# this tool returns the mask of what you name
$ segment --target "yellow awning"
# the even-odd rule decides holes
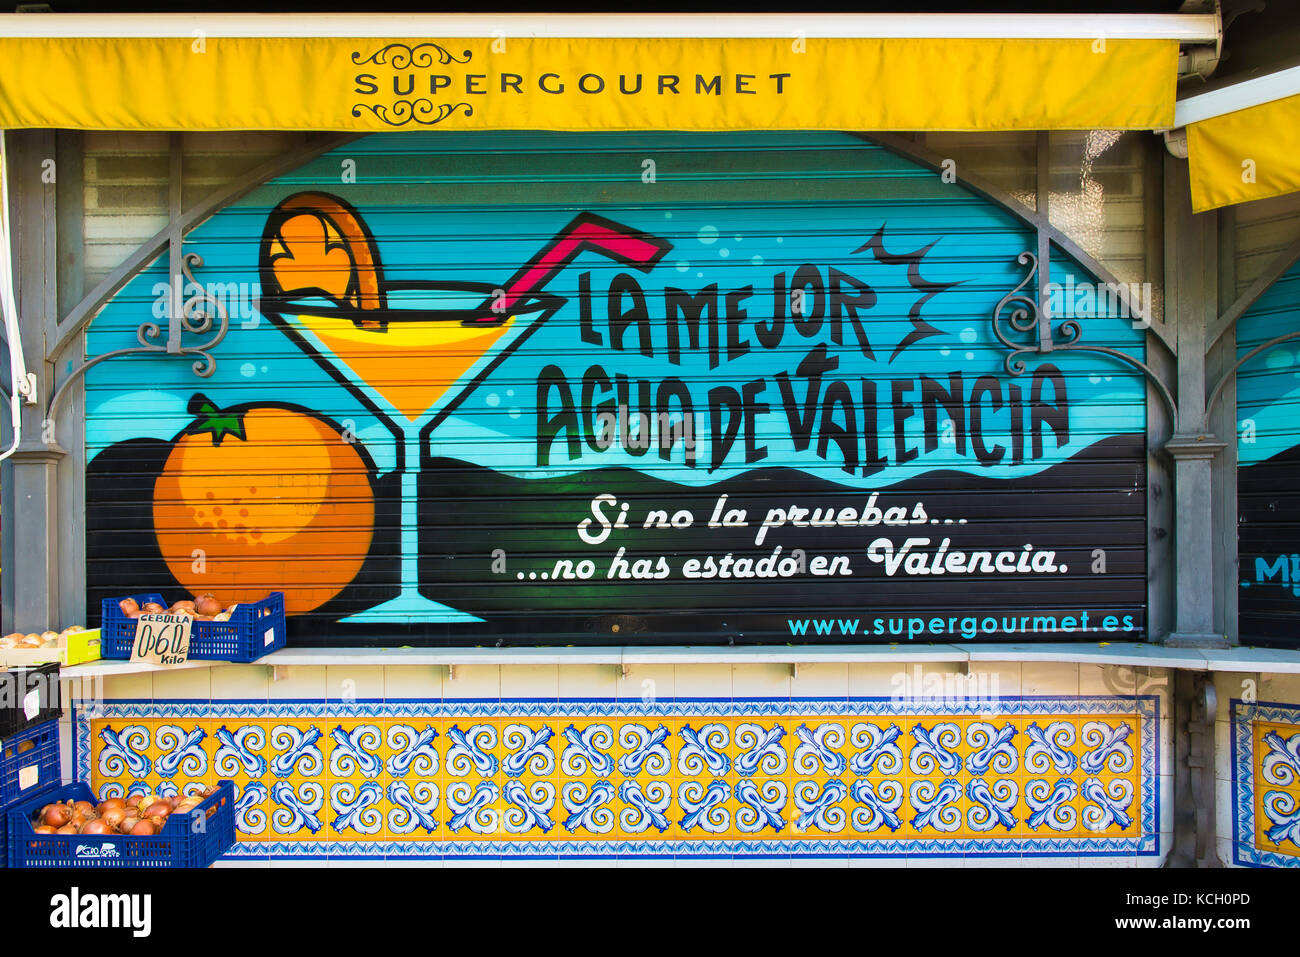
[[[1186,125],[1193,209],[1197,212],[1300,190],[1300,95],[1294,95]]]
[[[1161,128],[1173,125],[1178,43],[1175,39],[1022,39],[887,38],[855,39],[499,38],[384,39],[199,37],[0,38],[0,128],[53,128],[116,130],[500,130],[781,130],[974,131]]]

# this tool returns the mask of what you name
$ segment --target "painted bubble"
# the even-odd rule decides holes
[[[716,242],[719,237],[719,232],[716,226],[707,225],[700,228],[697,234],[698,241],[706,245],[710,245]]]
[[[1291,366],[1294,362],[1294,354],[1287,350],[1274,350],[1266,355],[1265,360],[1266,366],[1273,369],[1283,369]]]

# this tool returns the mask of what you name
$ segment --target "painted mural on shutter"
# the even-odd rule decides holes
[[[996,306],[1027,274],[1016,257],[1036,244],[1030,229],[985,199],[881,148],[841,134],[376,134],[257,189],[189,234],[185,248],[203,258],[195,276],[231,317],[211,378],[195,377],[189,359],[122,358],[87,374],[88,599],[159,590],[169,601],[207,590],[228,601],[285,592],[293,641],[517,643],[808,642],[1133,639],[1145,633],[1145,388],[1140,376],[1098,355],[1053,352],[1011,376],[991,321]],[[1142,331],[1078,265],[1055,257],[1049,293],[1056,316],[1078,318],[1087,340],[1143,356]],[[137,276],[97,317],[87,339],[92,355],[131,343],[140,322],[166,316],[167,278],[162,261]]]
[[[1295,482],[1300,455],[1300,344],[1289,340],[1245,362],[1237,377],[1239,634],[1245,643],[1295,646],[1300,635],[1300,490]],[[1274,283],[1236,325],[1238,355],[1242,355],[1276,337],[1300,329],[1300,263]]]

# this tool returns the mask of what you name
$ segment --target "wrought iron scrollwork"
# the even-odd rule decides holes
[[[174,297],[169,304],[170,317],[166,326],[154,320],[145,321],[135,330],[139,346],[111,351],[91,358],[70,373],[51,396],[47,416],[53,418],[60,400],[73,381],[94,366],[109,359],[129,354],[152,354],[196,356],[191,366],[195,375],[204,378],[212,376],[217,367],[217,358],[210,353],[224,340],[229,328],[228,313],[221,299],[203,287],[194,277],[193,269],[202,267],[203,259],[197,252],[188,252],[181,257],[181,267],[184,283],[179,290],[186,295],[176,310]],[[207,340],[197,343],[187,342],[185,337],[207,336]]]
[[[1047,330],[1047,346],[1044,348],[1044,328],[1036,291],[1030,288],[1038,273],[1038,258],[1033,253],[1026,251],[1019,254],[1016,261],[1023,266],[1030,266],[1027,275],[997,303],[992,316],[992,329],[997,339],[1010,351],[1003,361],[1009,375],[1018,376],[1027,371],[1023,354],[1051,351],[1050,326]],[[1080,331],[1077,323],[1072,323],[1073,337],[1063,341],[1060,345],[1066,345],[1078,338]],[[1035,334],[1035,340],[1031,345],[1018,340],[1026,334]],[[1010,326],[1011,335],[1004,333],[1002,325]],[[1003,316],[1003,311],[1011,308],[1010,315]]]
[[[1041,306],[1037,289],[1034,285],[1039,265],[1037,256],[1026,250],[1018,255],[1017,263],[1030,268],[1024,278],[996,304],[991,317],[992,331],[999,342],[1009,350],[1003,363],[1009,375],[1016,377],[1026,373],[1026,356],[1047,354],[1056,351],[1072,351],[1098,353],[1129,365],[1142,372],[1158,391],[1168,410],[1176,433],[1178,426],[1177,404],[1170,390],[1154,371],[1142,361],[1120,350],[1105,346],[1081,343],[1082,326],[1077,319],[1064,319],[1053,328],[1051,318]]]

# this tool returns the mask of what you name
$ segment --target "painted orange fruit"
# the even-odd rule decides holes
[[[288,615],[307,613],[332,599],[357,575],[369,551],[374,527],[374,497],[367,465],[355,445],[324,417],[285,405],[248,405],[222,410],[201,394],[192,397],[188,411],[197,418],[177,438],[154,487],[153,510],[156,537],[164,560],[177,580],[192,593],[213,592],[225,603],[258,600],[272,591],[283,591]]]

